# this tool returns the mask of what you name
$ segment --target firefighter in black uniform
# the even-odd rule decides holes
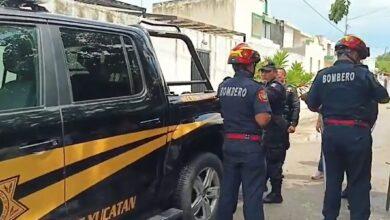
[[[277,80],[285,86],[286,92],[286,100],[283,115],[288,124],[288,128],[286,131],[286,138],[285,143],[287,151],[288,150],[290,146],[289,135],[290,133],[294,133],[299,122],[300,106],[300,101],[297,90],[294,86],[287,84],[286,79],[286,74],[287,76],[286,70],[282,68],[278,68],[277,71]]]
[[[323,210],[324,220],[336,220],[339,214],[343,176],[346,170],[348,186],[348,200],[350,207],[350,215],[352,220],[368,220],[370,215],[370,202],[372,150],[372,143],[371,130],[374,107],[374,103],[389,103],[389,96],[385,88],[381,86],[372,73],[366,68],[361,66],[360,61],[369,56],[369,49],[363,41],[355,36],[347,35],[336,44],[336,50],[338,59],[332,67],[322,70],[318,73],[308,94],[306,102],[310,110],[320,112],[323,116],[324,125],[323,138],[323,151],[326,163],[326,187]]]
[[[223,159],[224,173],[222,181],[217,219],[222,220],[232,220],[234,211],[237,204],[238,195],[240,184],[242,184],[244,199],[244,213],[245,219],[252,220],[263,220],[264,216],[262,198],[263,189],[265,184],[266,166],[265,157],[265,150],[261,143],[262,127],[266,126],[270,120],[271,116],[271,110],[266,93],[265,88],[253,80],[255,66],[260,60],[260,56],[258,52],[254,50],[245,43],[241,43],[234,48],[230,54],[228,63],[233,65],[236,74],[233,78],[225,80],[219,87],[218,96],[220,99],[222,116],[224,120],[225,139],[223,151],[224,155]]]
[[[267,180],[270,180],[272,188],[271,192],[264,198],[263,203],[281,203],[283,200],[281,193],[282,181],[282,168],[286,152],[286,147],[285,142],[287,134],[286,131],[288,127],[287,121],[283,118],[283,114],[285,106],[286,96],[286,92],[285,88],[277,79],[277,71],[274,63],[268,60],[261,69],[262,78],[267,83],[265,84],[272,111],[272,118],[264,134],[264,143],[267,153],[266,157],[267,161]]]
[[[377,119],[379,111],[379,109],[378,102],[374,101],[372,101],[370,107],[372,108],[370,111],[370,115],[368,121],[369,124],[371,129],[371,132],[373,132]],[[347,183],[347,187],[343,190],[341,194],[341,198],[346,199],[347,199],[348,193],[348,185]],[[363,68],[369,69],[367,65],[361,64],[359,65]]]

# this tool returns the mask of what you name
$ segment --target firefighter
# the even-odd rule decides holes
[[[221,193],[217,215],[217,219],[222,220],[231,220],[233,217],[233,213],[236,208],[240,184],[242,184],[244,199],[244,213],[245,219],[254,220],[264,219],[263,205],[262,200],[262,194],[265,182],[265,171],[266,167],[265,158],[265,149],[261,146],[262,127],[266,126],[270,120],[271,107],[270,108],[265,88],[253,80],[255,65],[260,61],[260,57],[259,53],[246,44],[242,43],[232,49],[227,63],[232,64],[235,74],[233,78],[223,81],[219,87],[218,96],[220,100],[222,117],[224,118],[224,126],[225,136],[223,152],[223,163],[224,171],[221,188]]]
[[[381,86],[372,73],[359,63],[369,56],[369,49],[361,39],[352,35],[347,35],[337,42],[335,49],[338,58],[333,66],[320,71],[317,75],[309,92],[306,101],[310,110],[320,112],[323,117],[324,126],[323,137],[323,151],[326,164],[326,186],[323,210],[324,220],[333,220],[338,218],[340,206],[342,183],[345,170],[347,174],[348,190],[347,198],[350,206],[350,215],[352,220],[368,220],[370,215],[370,202],[372,150],[372,144],[371,127],[373,111],[373,103],[389,103],[389,96],[385,88]]]
[[[283,171],[282,168],[286,154],[287,147],[285,141],[288,137],[287,132],[289,126],[287,122],[283,117],[286,99],[286,91],[284,86],[277,79],[277,71],[274,63],[268,60],[261,69],[262,78],[265,82],[266,89],[272,111],[272,119],[270,123],[267,127],[264,136],[264,145],[267,151],[266,160],[267,158],[267,180],[270,180],[272,188],[270,193],[263,200],[264,203],[282,203],[283,200],[281,192],[282,182],[282,175]]]

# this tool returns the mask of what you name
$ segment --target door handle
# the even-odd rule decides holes
[[[143,121],[140,122],[141,125],[146,125],[157,124],[161,123],[161,122],[160,118],[156,118],[152,119]]]
[[[59,144],[59,143],[58,139],[50,139],[52,140],[44,141],[39,141],[35,142],[19,147],[19,149],[24,150],[31,150],[34,152],[44,151],[51,148],[57,147]]]

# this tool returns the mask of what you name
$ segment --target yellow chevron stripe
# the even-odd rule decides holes
[[[8,177],[16,176],[20,175],[19,184],[23,183],[30,180],[45,174],[55,170],[63,168],[64,165],[63,148],[59,148],[40,154],[33,154],[12,159],[0,162],[0,180],[10,178]]]
[[[67,201],[101,181],[152,152],[166,145],[166,136],[162,136],[139,147],[117,156],[87,169],[65,179],[66,185],[67,185],[65,199]],[[20,200],[25,206],[29,207],[29,210],[21,216],[21,219],[39,219],[62,204],[64,203],[63,198],[59,199],[61,197],[53,197],[56,193],[64,191],[64,181],[61,181],[25,197]]]
[[[177,139],[195,130],[200,127],[201,127],[207,123],[205,122],[193,122],[195,123],[185,124],[181,124],[177,126],[175,131],[173,132],[172,137],[173,140]]]
[[[67,155],[72,154],[76,156],[69,156],[65,161],[72,163],[82,160],[91,156],[99,154],[108,150],[134,142],[149,137],[164,133],[168,129],[170,133],[149,142],[115,157],[73,175],[65,179],[66,186],[66,190],[64,190],[64,181],[53,184],[41,190],[24,197],[20,201],[30,209],[20,217],[23,219],[39,219],[48,213],[61,205],[64,201],[60,198],[51,196],[63,191],[66,192],[65,199],[67,201],[71,199],[129,165],[146,156],[158,149],[166,145],[167,140],[177,139],[193,131],[207,123],[208,122],[194,122],[196,123],[183,124],[176,126],[171,126],[164,128],[151,130],[94,141],[95,144],[78,144],[78,147],[72,146],[66,147]],[[215,119],[214,116],[209,119]],[[148,135],[146,137],[141,135]],[[89,149],[84,153],[83,151]]]
[[[165,127],[151,130],[147,130],[139,132],[123,135],[102,139],[78,144],[65,147],[65,164],[69,165],[74,163],[99,154],[122,146],[133,143],[140,140],[162,134],[167,133],[169,128]]]
[[[41,154],[32,154],[0,162],[0,179],[6,179],[12,176],[20,175],[19,184],[23,183],[58,169],[63,168],[64,164],[68,165],[110,150],[120,147],[124,145],[133,143],[140,140],[158,135],[168,132],[168,127],[161,128],[148,130],[122,135],[87,142],[68,146],[64,148],[58,148],[50,151],[47,151]],[[64,150],[65,148],[65,163],[64,160]]]
[[[67,188],[65,197],[67,201],[94,185],[115,173],[145,156],[162,147],[166,144],[166,136],[163,136],[145,144],[135,149],[129,151],[85,170],[67,178],[66,181]]]
[[[29,210],[20,216],[18,219],[27,220],[39,219],[62,204],[64,203],[63,193],[65,190],[65,181],[63,180],[56,183],[39,191],[35,192],[24,198],[20,199],[20,202],[26,206],[27,206]],[[58,194],[62,194],[59,196]]]

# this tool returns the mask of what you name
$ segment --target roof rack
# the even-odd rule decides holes
[[[156,23],[144,20],[142,20],[138,23],[141,25],[141,24],[145,24],[150,26],[161,27],[171,27],[176,29],[178,33],[181,33],[181,29],[176,25],[170,24],[160,23]]]
[[[167,86],[175,86],[192,85],[203,84],[206,88],[206,92],[214,91],[209,78],[201,61],[191,39],[187,35],[183,34],[178,26],[172,24],[168,24],[156,23],[148,21],[143,20],[138,23],[140,24],[144,24],[156,27],[171,27],[175,28],[177,32],[164,31],[162,30],[146,29],[150,35],[154,37],[174,39],[182,40],[186,45],[189,51],[193,61],[202,79],[200,80],[183,81],[179,81],[167,82]]]

